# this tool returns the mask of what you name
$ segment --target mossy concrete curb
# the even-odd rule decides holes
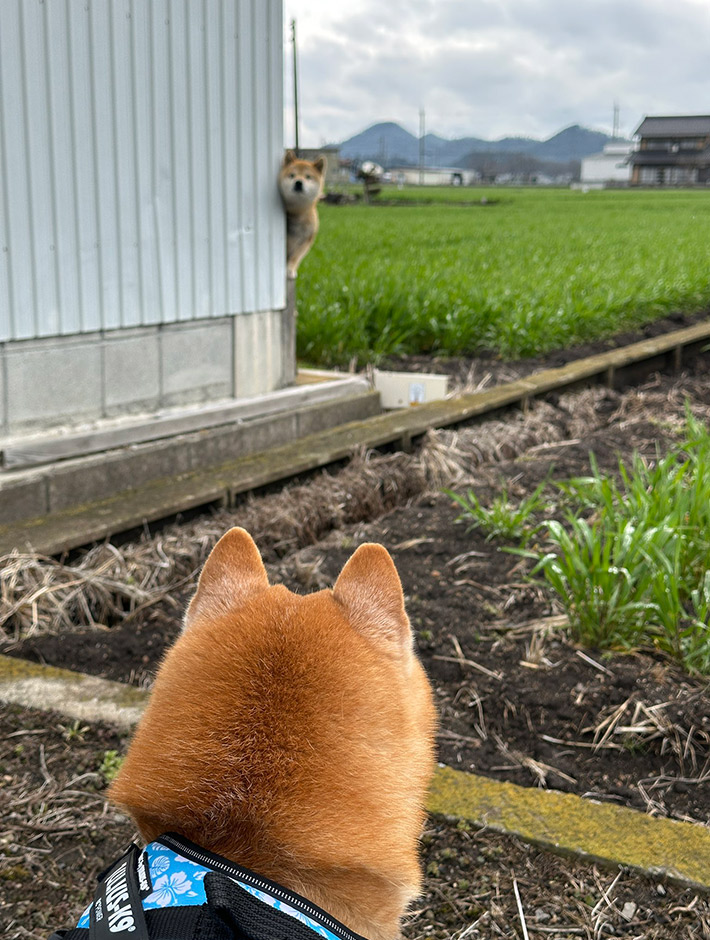
[[[430,812],[467,819],[479,826],[513,835],[546,849],[609,866],[622,865],[649,875],[710,890],[710,830],[704,826],[649,816],[638,811],[615,805],[600,803],[570,794],[500,782],[440,766],[433,782],[428,803]]]
[[[132,728],[139,720],[147,701],[148,695],[146,691],[120,683],[63,669],[31,663],[24,660],[0,655],[0,701],[41,710],[51,710],[77,720],[107,722],[125,730]]]
[[[467,820],[475,825],[512,835],[548,850],[614,867],[623,865],[652,877],[659,877],[706,890],[710,889],[710,829],[700,825],[652,817],[627,808],[582,799],[574,795],[504,783],[440,766],[435,776],[428,800],[429,812]],[[139,719],[150,693],[116,682],[0,655],[0,701],[55,712],[84,721],[104,721],[129,730]]]

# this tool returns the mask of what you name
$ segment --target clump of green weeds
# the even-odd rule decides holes
[[[549,519],[542,528],[549,551],[517,550],[536,562],[532,574],[541,573],[564,607],[574,636],[590,646],[627,648],[650,643],[682,663],[689,671],[710,674],[710,432],[686,408],[685,436],[679,445],[650,463],[635,453],[629,465],[620,460],[618,481],[601,474],[592,454],[590,475],[558,484],[569,502],[563,521]]]
[[[99,772],[107,784],[111,783],[117,775],[122,765],[124,758],[115,750],[111,749],[105,751],[99,768]]]
[[[517,503],[511,499],[506,482],[502,482],[500,494],[493,499],[489,506],[484,506],[473,490],[469,489],[465,495],[446,490],[446,494],[461,507],[462,511],[455,521],[467,523],[467,532],[479,528],[486,533],[487,541],[498,536],[517,542],[521,546],[526,545],[536,530],[534,515],[547,507],[547,502],[542,495],[549,482],[547,477],[532,493]]]
[[[58,728],[66,742],[71,743],[75,741],[80,743],[83,742],[85,734],[90,730],[88,725],[83,725],[80,720],[76,720],[69,725],[58,724]]]

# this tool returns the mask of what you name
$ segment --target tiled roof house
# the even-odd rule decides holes
[[[646,116],[635,133],[640,140],[638,149],[630,157],[632,169],[631,185],[679,186],[710,183],[710,115],[695,115],[691,116]]]

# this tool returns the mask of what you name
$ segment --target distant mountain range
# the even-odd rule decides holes
[[[543,141],[525,137],[508,137],[493,141],[470,137],[448,140],[435,134],[428,134],[424,137],[425,163],[429,166],[447,166],[451,167],[467,165],[472,154],[524,154],[539,160],[561,163],[578,160],[602,150],[605,144],[614,138],[603,133],[574,125]],[[341,156],[346,159],[373,160],[387,167],[399,165],[418,165],[420,158],[419,139],[396,123],[388,122],[374,125],[340,144]]]

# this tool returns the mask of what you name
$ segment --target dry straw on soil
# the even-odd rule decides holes
[[[329,532],[354,523],[371,520],[429,490],[455,485],[471,485],[475,480],[494,484],[496,463],[529,452],[541,452],[553,442],[583,440],[591,430],[616,422],[631,421],[655,394],[666,398],[667,394],[650,386],[623,395],[599,388],[561,396],[556,403],[538,402],[525,414],[517,412],[503,420],[490,421],[456,431],[440,430],[429,432],[415,455],[359,453],[339,472],[322,471],[305,482],[288,485],[276,493],[248,497],[240,506],[181,523],[175,523],[121,546],[104,541],[70,561],[17,551],[0,558],[0,625],[11,642],[39,633],[56,633],[90,625],[109,626],[142,608],[167,600],[191,587],[214,542],[233,524],[250,530],[268,561],[314,543]]]

